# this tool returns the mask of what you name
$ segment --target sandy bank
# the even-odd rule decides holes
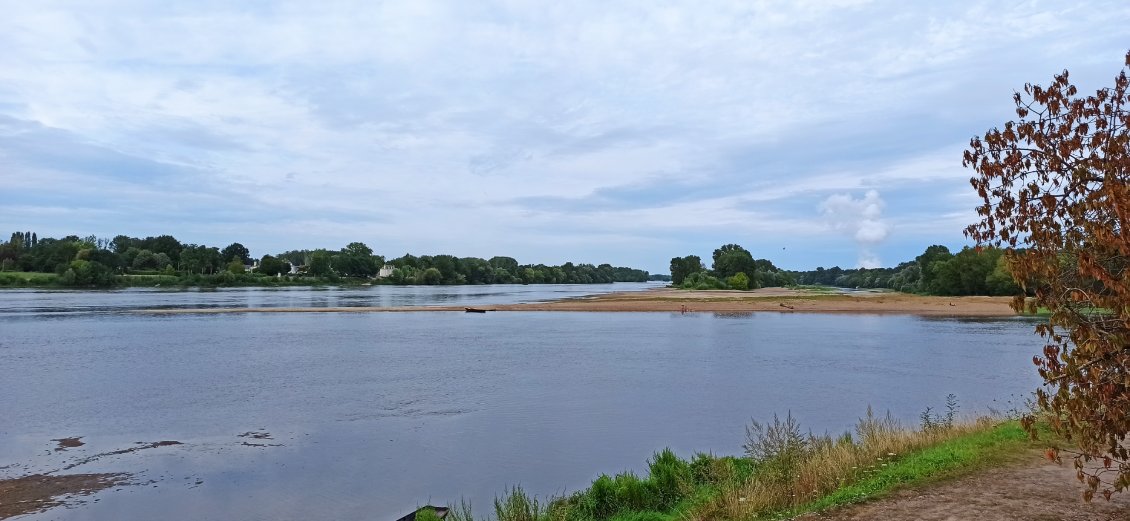
[[[686,307],[687,312],[713,312],[730,313],[753,312],[790,312],[882,314],[904,314],[930,316],[1003,317],[1017,315],[1009,306],[1010,297],[932,297],[890,292],[871,292],[831,293],[800,289],[770,288],[747,292],[733,291],[690,291],[663,288],[639,292],[612,293],[589,297],[537,303],[490,305],[474,305],[478,308],[495,311],[648,312],[681,312]],[[417,306],[413,307],[316,307],[153,309],[140,312],[159,314],[272,313],[352,313],[381,312],[464,311],[464,306]]]

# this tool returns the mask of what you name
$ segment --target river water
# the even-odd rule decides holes
[[[597,474],[643,469],[651,453],[668,446],[684,457],[699,451],[739,455],[747,421],[790,412],[814,432],[849,430],[869,404],[914,425],[925,406],[942,407],[946,394],[956,394],[965,413],[1014,408],[1040,382],[1030,361],[1041,345],[1028,320],[965,320],[886,315],[499,312],[482,315],[453,313],[151,315],[129,310],[159,307],[343,305],[480,304],[540,300],[630,288],[608,285],[597,287],[228,290],[213,292],[0,292],[0,477],[55,470],[88,457],[161,440],[178,440],[181,444],[97,458],[67,472],[131,472],[137,485],[101,492],[68,509],[57,508],[22,520],[395,519],[419,505],[470,500],[478,513],[488,513],[491,499],[516,483],[539,496],[584,488]],[[53,439],[82,435],[83,447],[56,452]]]

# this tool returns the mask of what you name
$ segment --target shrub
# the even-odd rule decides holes
[[[750,289],[750,278],[744,273],[740,272],[728,278],[726,282],[731,289],[746,291]]]

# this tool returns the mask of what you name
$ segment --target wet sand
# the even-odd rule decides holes
[[[839,293],[803,289],[767,288],[751,291],[691,291],[668,288],[658,288],[646,291],[613,293],[547,302],[497,305],[474,305],[476,309],[494,311],[651,312],[716,312],[729,313],[752,312],[791,312],[874,314],[904,314],[926,316],[1003,317],[1017,315],[1010,307],[1011,297],[946,297],[924,296],[885,291],[862,291]],[[139,312],[157,314],[278,313],[355,313],[376,312],[465,311],[465,306],[413,306],[409,307],[309,307],[152,309]]]

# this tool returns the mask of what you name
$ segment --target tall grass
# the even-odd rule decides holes
[[[961,422],[950,414],[919,429],[906,428],[888,414],[879,417],[869,407],[865,416],[859,420],[853,432],[836,437],[804,433],[791,414],[782,419],[776,416],[765,424],[753,422],[747,430],[746,457],[721,457],[699,453],[687,462],[668,450],[660,451],[649,461],[647,474],[641,477],[629,472],[598,477],[589,488],[564,497],[550,497],[541,503],[517,486],[495,502],[495,517],[500,521],[635,521],[732,519],[739,520],[781,516],[863,500],[902,484],[930,479],[955,470],[978,465],[1000,452],[1027,446],[1027,436],[1015,421],[998,422],[985,418]],[[467,504],[449,514],[456,521],[474,521]]]
[[[981,419],[962,423],[950,420],[947,424],[934,424],[919,430],[905,428],[889,415],[878,416],[868,407],[867,414],[856,424],[854,437],[849,434],[834,439],[829,436],[806,435],[801,445],[794,440],[799,436],[795,427],[775,418],[767,432],[792,429],[793,445],[787,452],[765,450],[764,446],[780,446],[779,439],[768,435],[750,438],[746,449],[755,460],[755,471],[751,479],[731,493],[721,494],[698,510],[696,518],[703,519],[713,518],[744,519],[761,513],[787,512],[815,502],[851,485],[885,474],[902,464],[908,456],[950,440],[993,430],[995,426],[990,419]],[[948,468],[921,469],[926,473],[912,473],[888,483],[888,487],[926,477]],[[1022,432],[1017,432],[1013,439],[1021,442],[1025,439]],[[750,444],[759,450],[749,451]],[[953,463],[970,463],[954,459]]]

